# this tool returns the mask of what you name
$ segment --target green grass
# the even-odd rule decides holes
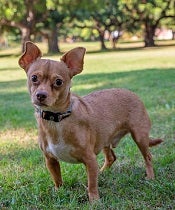
[[[175,68],[174,57],[175,51],[174,47],[165,46],[147,49],[140,48],[134,49],[128,49],[126,44],[120,44],[121,48],[120,50],[106,52],[97,52],[98,49],[94,43],[75,43],[70,45],[62,44],[62,52],[77,45],[87,47],[87,53],[85,59],[85,65],[83,73],[73,79],[72,90],[78,94],[83,95],[95,90],[106,88],[119,87],[127,88],[133,91],[139,95],[147,108],[153,124],[151,134],[154,137],[160,137],[164,139],[164,143],[152,149],[156,179],[152,181],[145,180],[145,170],[143,160],[135,144],[129,136],[123,139],[119,145],[115,150],[117,156],[117,160],[110,169],[99,175],[99,189],[101,200],[92,206],[88,202],[86,187],[87,183],[85,167],[82,165],[77,165],[61,163],[62,174],[65,185],[55,192],[51,178],[45,166],[42,154],[37,145],[37,130],[32,107],[26,85],[26,76],[23,70],[18,67],[18,55],[20,51],[20,47],[0,51],[0,209],[11,209],[15,210],[24,209],[82,209],[117,209],[121,210],[130,209],[175,209],[175,182],[174,180],[175,170]],[[103,155],[99,154],[98,160],[100,167],[103,163]],[[55,55],[51,56],[45,55],[52,59],[57,59],[60,57]],[[45,46],[41,44],[41,48],[45,51]],[[93,49],[96,53],[92,53]]]

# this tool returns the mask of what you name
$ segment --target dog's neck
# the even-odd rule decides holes
[[[72,112],[72,108],[73,102],[70,102],[69,106],[65,112],[55,112],[42,110],[41,107],[35,106],[35,110],[39,115],[39,117],[45,120],[50,121],[59,122],[63,120],[63,119],[68,117],[70,116]]]
[[[39,106],[34,106],[35,108],[35,110],[38,114],[40,118],[45,120],[50,121],[59,122],[65,118],[71,115],[72,109],[73,101],[71,101],[71,93],[69,92],[68,96],[63,100],[59,101],[59,103],[56,103],[55,107],[53,108],[46,108],[46,109]]]

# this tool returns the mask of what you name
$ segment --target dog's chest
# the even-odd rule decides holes
[[[46,152],[50,154],[56,158],[58,160],[64,161],[65,162],[74,163],[78,163],[77,159],[74,158],[71,154],[71,153],[74,149],[73,146],[70,145],[65,143],[65,141],[62,135],[60,135],[56,138],[58,139],[52,139],[52,137],[51,136],[47,136],[47,143]]]
[[[71,150],[72,150],[71,146],[65,144],[63,139],[62,141],[61,139],[61,142],[59,138],[59,143],[55,144],[54,144],[50,142],[48,142],[48,147],[47,145],[46,151],[51,154],[59,160],[72,163],[78,163],[78,162],[75,158],[71,156]]]

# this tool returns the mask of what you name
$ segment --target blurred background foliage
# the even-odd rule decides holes
[[[21,42],[22,48],[23,49],[24,42],[29,40],[36,41],[43,41],[47,42],[49,53],[55,53],[60,51],[60,45],[61,41],[66,42],[87,41],[99,41],[100,43],[101,50],[105,50],[107,47],[105,41],[111,41],[111,48],[116,48],[119,40],[126,41],[130,40],[139,41],[143,41],[145,47],[155,46],[155,39],[174,39],[175,29],[175,0],[92,0],[73,0],[75,1],[67,0],[1,0],[0,5],[0,47],[7,47],[11,41]]]

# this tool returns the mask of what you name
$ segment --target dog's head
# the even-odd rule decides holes
[[[46,59],[41,59],[42,55],[40,49],[36,45],[31,42],[26,42],[24,54],[20,57],[19,61],[19,65],[24,69],[27,74],[28,80],[28,86],[31,98],[33,104],[41,107],[47,110],[56,108],[60,104],[64,102],[70,93],[71,78],[75,75],[80,73],[83,69],[83,61],[85,52],[85,48],[80,47],[72,49],[62,56],[61,61],[57,61]]]

